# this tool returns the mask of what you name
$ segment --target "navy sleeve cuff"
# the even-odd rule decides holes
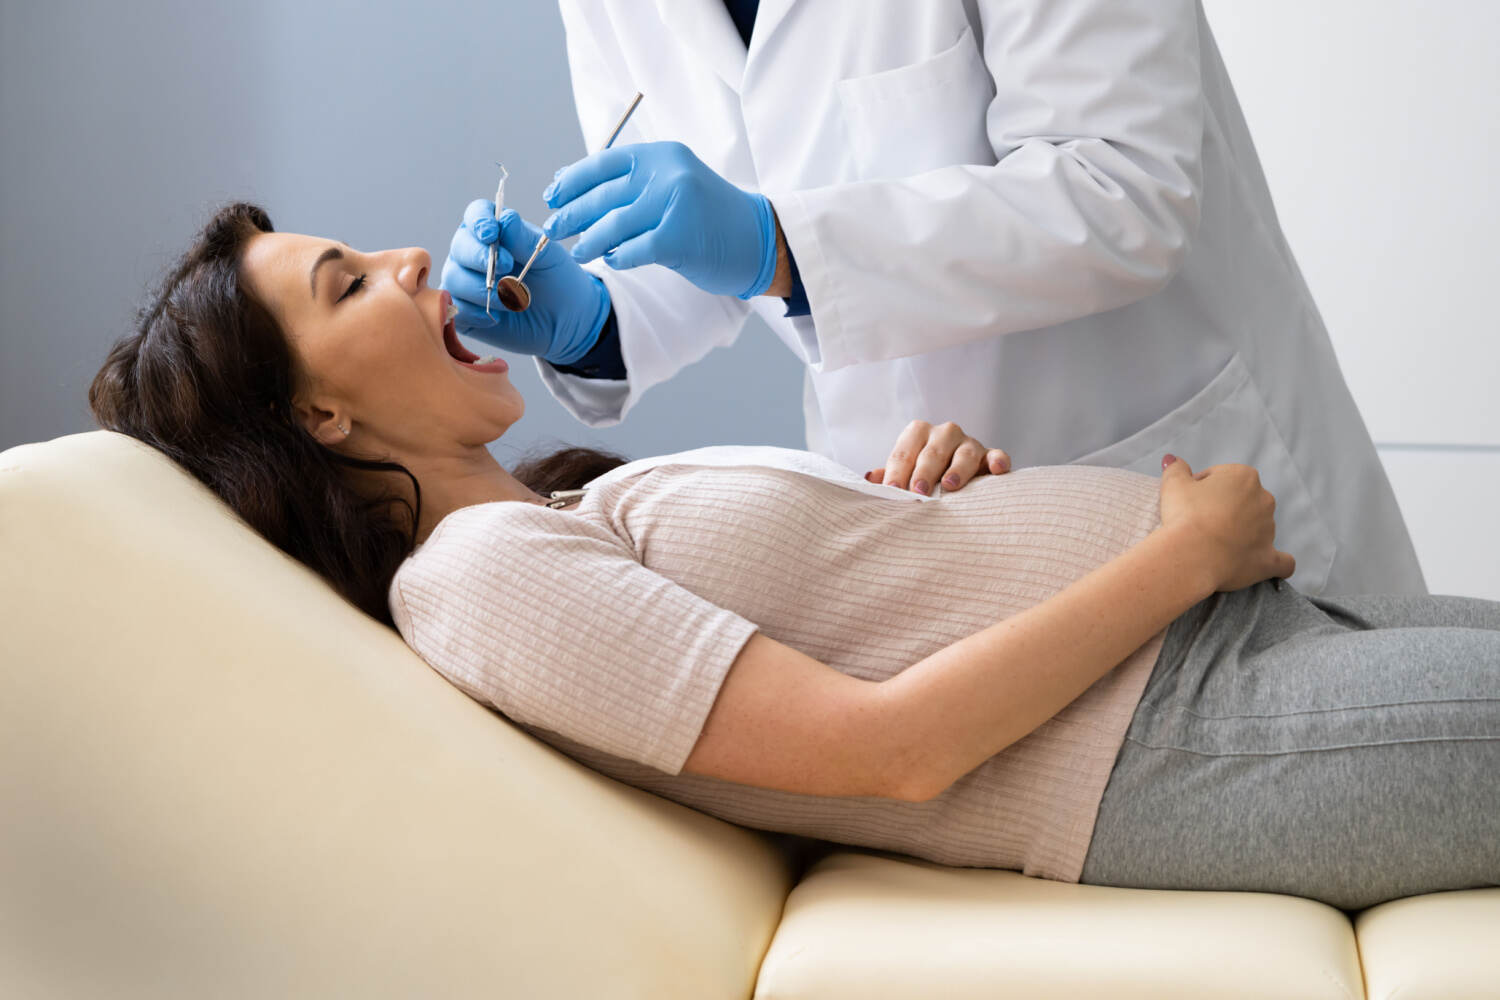
[[[628,374],[620,348],[618,330],[615,313],[612,307],[596,342],[585,355],[572,365],[560,365],[547,362],[558,372],[592,379],[625,380]]]
[[[789,244],[786,248],[792,286],[790,295],[784,298],[787,307],[784,317],[796,317],[810,315],[810,307],[796,261]]]

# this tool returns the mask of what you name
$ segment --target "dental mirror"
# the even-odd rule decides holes
[[[541,252],[549,242],[549,237],[542,235],[530,257],[516,276],[506,275],[497,282],[496,290],[497,298],[509,310],[515,312],[525,311],[529,306],[531,299],[529,290],[522,280]]]
[[[530,293],[526,286],[514,277],[507,276],[498,281],[496,292],[499,302],[508,310],[514,312],[525,311],[530,305]]]

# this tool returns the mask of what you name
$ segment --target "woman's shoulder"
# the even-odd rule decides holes
[[[599,568],[601,559],[614,559],[626,554],[619,540],[591,519],[581,518],[572,513],[518,501],[496,501],[465,506],[448,513],[425,539],[396,567],[388,591],[391,600],[423,594],[438,600],[453,596],[457,591],[483,593],[491,597],[507,593],[534,576],[563,565]]]
[[[409,556],[408,560],[471,553],[482,548],[488,557],[494,555],[494,544],[503,543],[507,552],[522,548],[532,549],[572,537],[598,533],[598,526],[571,510],[553,510],[542,505],[517,501],[492,501],[460,507],[443,517],[428,536]]]
[[[475,536],[506,530],[508,526],[524,521],[524,514],[518,509],[532,506],[514,501],[493,501],[465,506],[454,510],[445,515],[408,557],[408,561],[416,557],[430,557],[445,550],[463,546]]]

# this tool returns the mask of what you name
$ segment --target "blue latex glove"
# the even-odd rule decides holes
[[[550,243],[537,258],[524,280],[532,296],[528,310],[510,313],[492,294],[490,314],[485,313],[485,280],[489,245],[498,242],[496,278],[518,271],[540,240],[541,230],[526,223],[514,210],[503,210],[497,224],[491,199],[471,201],[451,243],[440,284],[451,295],[458,312],[454,322],[457,331],[507,351],[536,355],[554,364],[567,365],[580,360],[595,343],[609,315],[611,301],[603,281],[583,270],[558,243]]]
[[[776,258],[774,214],[767,198],[732,185],[700,161],[686,146],[676,142],[652,142],[612,148],[582,159],[562,170],[542,196],[555,212],[542,227],[554,241],[582,232],[571,253],[580,263],[601,256],[612,268],[623,269],[656,262],[677,272],[705,291],[747,299],[765,292],[774,277]]]

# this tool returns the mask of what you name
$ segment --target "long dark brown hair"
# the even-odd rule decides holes
[[[255,234],[274,231],[267,213],[253,204],[232,203],[217,211],[138,312],[135,332],[115,343],[89,389],[89,405],[101,427],[133,436],[164,453],[216,493],[263,537],[322,576],[348,601],[386,625],[394,628],[387,603],[388,586],[399,564],[413,551],[421,506],[420,483],[404,465],[376,457],[352,457],[324,447],[296,420],[292,400],[295,368],[288,340],[265,307],[249,293],[241,271],[244,248]],[[585,448],[567,448],[517,465],[512,475],[536,492],[575,488],[626,461],[620,456]],[[400,489],[401,475],[411,490]]]

